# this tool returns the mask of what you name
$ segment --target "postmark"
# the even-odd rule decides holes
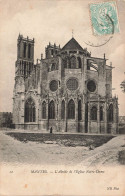
[[[99,47],[103,46],[109,42],[113,37],[114,36],[109,36],[111,37],[106,38],[108,39],[102,40],[103,39],[99,40],[99,42],[94,43],[89,41],[87,42],[84,41],[85,44],[92,47]]]
[[[90,10],[90,14],[92,25],[94,35],[108,35],[116,33],[119,33],[119,24],[117,10],[116,2],[114,1],[110,1],[112,2],[106,2],[90,4],[89,6]]]

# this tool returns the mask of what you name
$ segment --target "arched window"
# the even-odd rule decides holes
[[[26,76],[26,62],[24,60],[24,76]]]
[[[97,110],[96,106],[93,106],[91,109],[91,120],[97,120]]]
[[[67,58],[64,58],[62,61],[64,68],[67,68]]]
[[[71,64],[70,57],[67,57],[66,60],[66,68],[71,69]]]
[[[65,119],[65,101],[63,100],[61,104],[61,119]]]
[[[57,71],[59,68],[58,64],[55,64],[57,65],[55,66]]]
[[[52,63],[51,70],[52,71],[56,69],[56,67],[55,63]]]
[[[68,119],[75,119],[75,104],[73,100],[71,99],[68,104]]]
[[[79,100],[78,103],[78,120],[82,120],[82,107],[81,100]]]
[[[29,75],[31,72],[31,65],[29,61]]]
[[[81,68],[81,58],[79,57],[77,58],[78,62],[78,68]]]
[[[101,105],[100,110],[100,121],[103,121],[103,107]]]
[[[51,48],[51,54],[53,57],[54,52],[53,48],[52,50]]]
[[[54,101],[51,101],[49,104],[49,119],[55,119],[55,106]]]
[[[25,122],[35,122],[36,115],[35,112],[36,114],[35,108],[35,104],[33,100],[31,99],[33,98],[30,98],[26,101],[25,106]]]
[[[23,53],[24,51],[23,55],[25,59],[26,56],[26,42],[24,42],[24,50]]]
[[[31,56],[31,44],[28,44],[28,58],[32,57]]]
[[[70,60],[71,64],[71,69],[75,69],[76,67],[76,59],[73,55],[73,58],[72,56]]]
[[[111,103],[108,110],[108,121],[111,122],[113,121],[113,105]]]
[[[46,103],[45,100],[42,104],[42,119],[46,119]]]

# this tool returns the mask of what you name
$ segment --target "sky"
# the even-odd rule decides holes
[[[93,35],[92,27],[90,17],[89,4],[101,1],[91,0],[73,0],[75,1],[69,0],[52,0],[54,1],[48,0],[20,0],[22,1],[16,0],[1,0],[0,3],[0,112],[11,112],[13,105],[13,92],[15,72],[15,62],[17,58],[17,40],[19,33],[25,37],[29,36],[30,39],[35,38],[35,63],[37,58],[40,58],[41,53],[45,54],[45,48],[49,42],[53,43],[60,44],[62,48],[72,37],[72,28],[74,33],[74,37],[84,49],[85,47],[89,52],[91,51],[92,56],[99,57],[103,57],[106,53],[107,63],[109,66],[112,61],[113,71],[113,92],[112,90],[113,95],[118,95],[119,101],[119,115],[125,115],[125,93],[121,92],[120,84],[125,78],[125,27],[124,23],[125,13],[125,1],[117,1],[118,16],[120,29],[120,33],[115,33],[108,43],[100,47],[92,47],[87,45],[86,43],[92,43],[95,45],[104,43],[111,35],[101,36],[97,36]]]

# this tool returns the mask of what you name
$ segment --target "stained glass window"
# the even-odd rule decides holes
[[[50,83],[50,90],[54,92],[55,91],[58,89],[58,82],[56,80],[52,80]]]
[[[95,106],[94,105],[91,109],[91,120],[97,120],[97,107]]]
[[[70,90],[76,90],[78,87],[78,83],[77,79],[73,78],[70,78],[67,82],[67,88]]]
[[[103,107],[101,105],[100,110],[100,121],[103,121]]]
[[[45,119],[46,119],[46,104],[45,100],[42,104],[42,118]]]
[[[52,71],[56,70],[56,64],[54,63],[52,63],[51,70]]]
[[[77,58],[78,62],[78,68],[81,68],[81,58],[79,57]]]
[[[71,64],[71,69],[75,69],[76,67],[76,59],[73,55],[73,58],[72,56],[70,60]]]
[[[113,105],[111,103],[108,110],[108,121],[111,122],[113,121]]]
[[[71,99],[68,104],[68,119],[75,119],[75,104],[73,100]]]
[[[79,100],[78,103],[78,120],[82,120],[82,107],[81,100]]]
[[[89,80],[91,81],[88,81],[87,85],[87,89],[91,92],[94,92],[96,89],[96,85],[94,81],[93,80]]]
[[[36,114],[35,115],[36,111],[35,108],[35,104],[33,100],[31,99],[33,98],[30,98],[26,101],[25,106],[25,122],[35,122]]]
[[[24,46],[23,55],[25,59],[26,56],[26,42],[24,42]]]
[[[31,44],[28,44],[28,58],[32,57],[31,56]]]
[[[55,119],[55,106],[54,101],[51,101],[49,104],[49,119]]]

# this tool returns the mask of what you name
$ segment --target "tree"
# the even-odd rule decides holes
[[[125,80],[123,81],[122,82],[120,85],[121,88],[124,93],[125,93]]]

